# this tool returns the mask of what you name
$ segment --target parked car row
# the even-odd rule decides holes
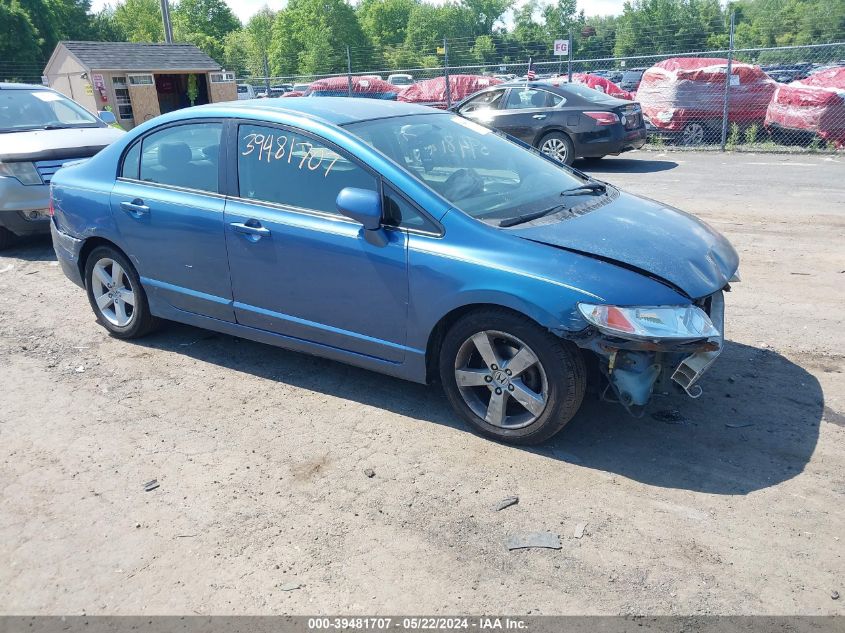
[[[729,124],[746,127],[756,125],[763,129],[821,138],[841,147],[845,142],[845,66],[816,70],[804,78],[788,84],[779,84],[758,65],[735,62],[731,66],[730,95],[727,105],[727,120]],[[642,106],[650,133],[686,145],[696,145],[714,140],[721,135],[725,102],[727,60],[719,58],[672,58],[660,62],[645,71],[635,97]]]

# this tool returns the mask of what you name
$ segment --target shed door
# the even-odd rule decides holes
[[[154,78],[152,74],[147,73],[143,74],[128,74],[128,89],[134,116],[135,124],[138,125],[152,118],[161,114],[156,86]]]

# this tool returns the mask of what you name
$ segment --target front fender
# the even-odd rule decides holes
[[[520,238],[512,233],[485,225],[457,212],[450,212],[445,219],[447,240],[419,235],[409,235],[409,291],[408,346],[423,351],[433,329],[444,316],[459,308],[477,304],[490,304],[506,307],[528,316],[542,326],[557,333],[581,331],[587,324],[577,309],[577,302],[666,305],[677,305],[690,302],[670,288],[635,272],[609,263]]]

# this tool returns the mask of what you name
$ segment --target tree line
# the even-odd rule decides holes
[[[735,0],[723,8],[718,0],[628,0],[619,16],[587,16],[576,8],[576,0],[530,1],[517,8],[513,0],[452,0],[436,5],[419,0],[360,0],[356,6],[345,0],[290,0],[282,11],[263,8],[242,25],[224,0],[177,0],[171,10],[175,42],[192,42],[238,76],[280,76],[322,74],[346,71],[348,46],[353,68],[359,71],[441,67],[444,61],[443,38],[449,40],[449,65],[494,64],[551,58],[551,41],[573,35],[574,56],[582,59],[659,54],[727,48],[729,15],[734,11],[736,19],[735,42],[737,47],[765,47],[845,41],[845,2],[841,0]],[[160,42],[164,39],[159,0],[125,0],[92,14],[89,0],[0,0],[0,62],[44,63],[60,39]]]

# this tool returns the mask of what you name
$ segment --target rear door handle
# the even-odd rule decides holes
[[[122,210],[133,216],[138,217],[148,214],[150,210],[149,207],[144,204],[143,200],[137,198],[130,202],[125,201],[120,203],[120,206]]]
[[[536,114],[531,117],[538,120],[542,120],[546,118],[548,116],[544,114]]]
[[[270,230],[262,226],[257,221],[251,220],[253,224],[241,223],[230,223],[230,225],[235,232],[247,235],[261,237],[265,237],[271,234]]]

